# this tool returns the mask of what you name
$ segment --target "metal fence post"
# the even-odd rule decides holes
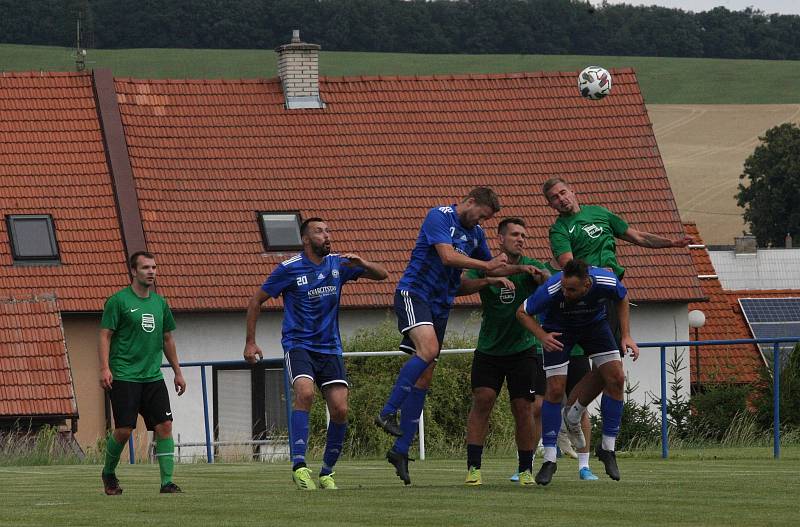
[[[292,445],[291,439],[292,437],[292,410],[291,387],[291,381],[288,374],[285,361],[283,370],[284,376],[284,395],[286,402],[286,408],[288,437],[287,438],[290,459],[291,461]]]
[[[206,369],[205,365],[201,366],[201,384],[203,400],[205,437],[206,445],[207,463],[214,463],[213,451],[211,443],[211,438],[209,420],[208,401],[207,392]]]
[[[781,360],[779,344],[777,341],[773,348],[773,417],[774,439],[773,454],[775,459],[780,458],[780,386]]]
[[[135,464],[135,454],[134,447],[135,449],[134,438],[134,432],[132,431],[128,441],[129,455],[129,463],[131,464]]]
[[[661,431],[662,453],[662,458],[665,459],[668,457],[668,437],[667,402],[667,386],[666,363],[666,347],[661,345],[660,352],[661,386]]]

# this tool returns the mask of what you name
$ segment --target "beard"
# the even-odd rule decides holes
[[[330,254],[330,243],[322,243],[318,245],[312,242],[311,247],[314,254],[319,257],[324,257]]]

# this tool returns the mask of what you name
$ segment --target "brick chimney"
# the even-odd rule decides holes
[[[325,104],[319,96],[319,55],[320,45],[305,43],[300,40],[300,30],[293,30],[292,40],[289,44],[285,44],[275,48],[278,55],[278,73],[281,83],[285,99],[285,108],[290,109],[325,108]]]

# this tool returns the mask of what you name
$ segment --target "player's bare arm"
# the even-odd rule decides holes
[[[174,373],[174,384],[176,392],[179,396],[186,392],[186,383],[181,370],[177,354],[176,346],[171,332],[165,332],[163,338],[164,354]]]
[[[384,280],[388,277],[388,273],[384,267],[380,264],[366,260],[353,253],[348,253],[340,255],[348,261],[342,262],[344,266],[349,267],[358,266],[364,268],[365,271],[363,275],[365,277],[372,280]]]
[[[694,242],[694,239],[690,236],[684,235],[680,238],[673,239],[662,237],[652,233],[637,230],[629,227],[624,234],[620,238],[636,245],[649,248],[676,248],[685,247]]]
[[[639,349],[637,345],[630,335],[630,306],[627,296],[617,303],[617,310],[620,326],[621,341],[620,342],[623,354],[629,351],[634,361],[638,359],[639,355]]]
[[[100,367],[100,382],[103,389],[110,390],[113,380],[113,375],[110,369],[109,360],[111,338],[113,334],[113,331],[109,329],[101,328],[99,333],[98,352]]]
[[[514,290],[515,286],[512,281],[504,277],[495,277],[469,278],[463,274],[460,286],[455,296],[466,296],[477,292],[486,287],[495,285],[497,286],[504,287],[510,290]]]
[[[523,302],[518,308],[516,314],[517,319],[523,327],[535,335],[542,345],[544,350],[548,352],[556,352],[563,350],[563,345],[557,338],[562,333],[554,332],[547,333],[538,322],[535,317],[528,314],[525,310]]]
[[[248,304],[246,319],[246,342],[243,354],[244,359],[250,364],[254,364],[263,358],[263,352],[256,343],[256,327],[258,316],[260,315],[261,305],[270,297],[260,287],[251,298]]]
[[[464,269],[474,269],[486,272],[487,274],[491,274],[507,265],[507,255],[502,253],[488,261],[478,260],[457,252],[451,244],[442,243],[434,245],[438,254],[444,265]]]

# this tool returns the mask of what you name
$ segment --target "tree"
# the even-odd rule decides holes
[[[796,237],[800,236],[800,207],[797,200],[800,195],[800,126],[792,123],[786,123],[767,130],[764,136],[759,138],[762,142],[746,160],[744,166],[744,173],[740,175],[740,180],[749,179],[749,185],[739,184],[739,191],[736,197],[739,206],[745,209],[743,217],[760,246],[782,246],[787,233]]]

